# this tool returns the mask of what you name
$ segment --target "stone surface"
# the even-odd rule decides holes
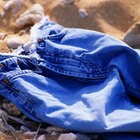
[[[32,137],[36,135],[36,131],[32,132],[28,131],[22,134],[25,136]]]
[[[41,20],[44,16],[44,8],[39,4],[34,4],[31,8],[27,9],[16,21],[16,23],[17,27],[21,28],[27,25],[30,26],[28,25],[33,25]]]
[[[12,38],[8,38],[6,42],[9,48],[11,49],[15,49],[24,44],[25,43],[22,38],[18,37],[10,37]]]
[[[45,135],[41,135],[36,139],[39,140],[46,140],[46,136]]]
[[[14,14],[18,12],[21,8],[23,5],[23,0],[10,0],[4,5],[4,9],[7,11],[11,10],[12,12],[12,14]]]
[[[138,22],[136,23],[130,27],[124,36],[123,41],[132,47],[136,48],[140,48],[140,22]]]
[[[61,134],[58,139],[59,140],[78,140],[77,136],[75,135],[77,134],[72,133],[68,133],[66,134]]]
[[[84,18],[88,16],[88,14],[86,10],[84,9],[79,9],[79,16],[82,18]]]

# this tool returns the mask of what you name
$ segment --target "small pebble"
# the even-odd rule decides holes
[[[58,138],[58,140],[78,140],[77,137],[77,135],[73,133],[69,133],[65,134],[61,134]]]
[[[86,10],[84,9],[80,9],[79,12],[79,16],[82,18],[84,18],[88,16],[88,14]]]
[[[25,136],[32,137],[36,135],[36,134],[35,130],[34,132],[29,132],[29,131],[22,134]]]
[[[36,139],[39,140],[46,140],[46,136],[45,135],[41,135]]]
[[[23,5],[23,0],[9,0],[4,6],[4,8],[6,11],[11,10],[12,12],[12,14],[14,14],[18,12],[21,8]]]
[[[7,38],[7,43],[8,47],[12,49],[16,49],[17,48],[25,43],[20,37],[13,37],[8,39]]]

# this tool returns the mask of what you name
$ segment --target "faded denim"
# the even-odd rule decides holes
[[[23,45],[18,55],[14,54],[0,54],[0,65],[1,69],[0,76],[1,83],[0,84],[0,94],[12,102],[27,116],[31,119],[40,122],[44,122],[75,131],[88,132],[140,132],[140,55],[140,51],[133,49],[123,42],[116,39],[108,35],[94,31],[71,28],[66,28],[45,18],[42,21],[34,26],[31,31],[31,38],[30,49],[27,45]]]

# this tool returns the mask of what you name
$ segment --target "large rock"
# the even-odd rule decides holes
[[[125,35],[123,39],[123,41],[132,47],[136,48],[140,48],[140,22],[138,22],[136,23],[129,28]]]

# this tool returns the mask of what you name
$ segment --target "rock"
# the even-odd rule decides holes
[[[84,9],[79,9],[79,16],[82,18],[86,18],[84,17],[88,16],[88,14],[86,10]]]
[[[4,9],[7,11],[11,10],[12,12],[12,14],[14,14],[18,12],[21,8],[23,5],[23,0],[10,0],[4,5]]]
[[[77,136],[75,135],[77,134],[72,133],[68,133],[66,134],[61,134],[58,138],[58,140],[78,140]]]
[[[39,140],[46,140],[46,136],[45,135],[41,135],[36,139]]]
[[[32,137],[36,135],[36,132],[29,132],[29,131],[22,134],[25,136]]]
[[[41,20],[44,16],[44,11],[43,7],[39,4],[34,4],[31,8],[25,11],[16,21],[16,23],[17,27],[21,28],[27,25],[33,25]]]
[[[80,9],[79,12],[79,16],[82,18],[86,18],[84,17],[88,16],[88,14],[86,10],[84,9]]]
[[[20,37],[13,37],[8,39],[7,38],[7,43],[8,47],[12,49],[16,49],[17,48],[25,43]]]
[[[138,48],[136,47],[140,48],[140,22],[138,22],[136,23],[130,27],[124,36],[123,41],[132,47],[134,47]]]

